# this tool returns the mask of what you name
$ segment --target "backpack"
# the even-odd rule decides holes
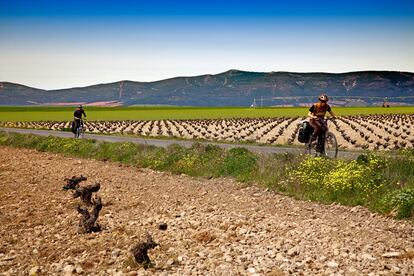
[[[310,125],[308,121],[302,121],[299,127],[298,136],[298,141],[302,143],[307,143],[310,139],[313,129]]]

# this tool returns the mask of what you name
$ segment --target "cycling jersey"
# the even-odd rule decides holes
[[[86,115],[83,109],[78,109],[74,111],[74,117],[78,119],[81,119],[82,118],[82,114],[83,114],[85,118],[86,116]]]
[[[325,117],[326,112],[331,112],[331,110],[330,106],[326,103],[318,102],[311,106],[311,107],[309,110],[313,115],[318,117],[323,118]]]

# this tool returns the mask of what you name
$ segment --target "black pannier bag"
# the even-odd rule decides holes
[[[307,143],[310,139],[313,129],[310,125],[308,121],[305,121],[301,123],[299,127],[298,137],[298,141],[302,143]]]

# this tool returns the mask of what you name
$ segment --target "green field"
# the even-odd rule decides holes
[[[241,107],[86,107],[85,110],[88,120],[145,120],[168,119],[205,119],[228,118],[248,118],[271,117],[285,117],[306,116],[308,108],[304,107],[285,107],[259,108],[253,109]],[[65,121],[72,120],[74,107],[0,107],[0,121]],[[414,114],[414,105],[407,107],[392,107],[388,108],[376,107],[336,107],[332,110],[338,115],[357,115],[380,114]]]

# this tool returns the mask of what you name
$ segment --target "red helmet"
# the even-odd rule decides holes
[[[318,99],[323,102],[327,102],[329,100],[327,95],[325,94],[321,94]]]

